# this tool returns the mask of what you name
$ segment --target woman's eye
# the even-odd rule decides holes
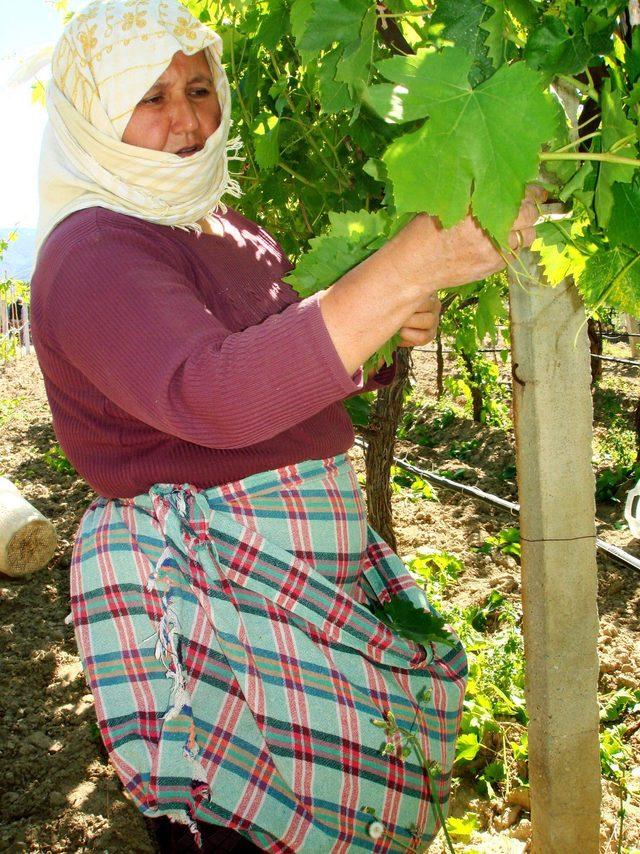
[[[140,103],[144,105],[152,105],[160,102],[161,100],[161,96],[159,95],[155,95],[157,96],[152,96],[148,98],[143,99]]]
[[[196,97],[205,97],[209,95],[210,94],[210,90],[203,88],[200,89],[192,90],[192,95]]]

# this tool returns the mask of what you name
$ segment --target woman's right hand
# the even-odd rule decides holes
[[[481,280],[505,267],[508,260],[470,215],[451,229],[443,229],[434,218],[423,214],[417,216],[382,247],[351,270],[318,296],[320,308],[328,332],[346,370],[351,374],[410,320],[430,296],[440,289],[453,287]],[[544,191],[531,187],[510,232],[510,245],[513,250],[530,245],[536,235],[533,226],[538,216],[536,202],[544,200]]]
[[[443,229],[434,218],[421,213],[399,232],[381,251],[397,254],[398,262],[404,260],[399,269],[405,269],[407,276],[406,286],[421,284],[428,290],[435,290],[457,286],[481,280],[503,269],[506,265],[508,256],[498,251],[495,245],[474,218],[470,215],[450,229]],[[538,204],[544,201],[546,193],[540,188],[533,185],[528,188],[517,218],[510,231],[509,242],[513,251],[532,244],[535,237],[534,225],[538,217]]]

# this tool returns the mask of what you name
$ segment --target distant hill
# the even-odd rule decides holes
[[[29,282],[35,261],[35,228],[17,228],[17,239],[10,243],[0,260],[0,278],[12,278]],[[0,240],[6,240],[14,229],[0,226]]]

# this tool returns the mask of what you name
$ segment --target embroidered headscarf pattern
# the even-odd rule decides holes
[[[52,56],[52,79],[47,89],[48,123],[43,140],[40,165],[40,213],[36,240],[38,248],[56,225],[73,211],[100,206],[160,224],[198,229],[196,222],[222,205],[223,194],[240,195],[239,183],[228,175],[228,159],[238,151],[240,139],[228,142],[230,123],[230,88],[221,61],[222,44],[219,36],[192,16],[177,0],[97,0],[76,14],[64,30]],[[186,159],[171,153],[136,147],[124,143],[120,140],[138,101],[160,76],[178,50],[190,55],[202,50],[206,53],[221,108],[221,124],[202,149]]]

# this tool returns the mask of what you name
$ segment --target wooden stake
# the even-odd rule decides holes
[[[593,410],[590,389],[590,360],[584,309],[575,287],[567,281],[553,289],[536,284],[540,274],[533,254],[525,250],[519,255],[531,278],[521,285],[512,281],[510,289],[514,411],[522,546],[523,631],[525,643],[532,822],[532,851],[536,854],[597,854],[599,847],[600,779],[597,688],[598,671],[597,640],[598,633],[594,479],[591,463]]]

